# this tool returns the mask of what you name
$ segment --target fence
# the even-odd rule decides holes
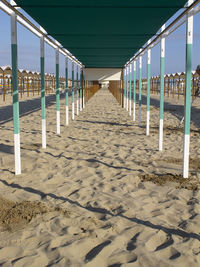
[[[86,83],[85,92],[85,102],[87,103],[92,96],[100,89],[100,87],[99,83],[95,81],[90,81],[92,82],[88,82]]]
[[[109,90],[113,95],[119,103],[121,105],[123,104],[123,100],[122,102],[123,97],[122,82],[120,81],[109,81]]]
[[[175,98],[175,97],[180,98],[180,96],[185,97],[185,87],[186,89],[185,83],[186,81],[185,76],[185,72],[180,73],[170,74],[165,75],[164,80],[164,94],[165,96]],[[109,81],[109,89],[110,91],[122,107],[123,107],[123,99],[124,91],[122,88],[122,81]],[[159,95],[160,93],[160,76],[153,76],[150,80],[150,90],[152,95]],[[192,99],[194,99],[196,90],[197,90],[198,85],[199,81],[199,76],[197,72],[196,71],[192,71],[192,82],[191,91]],[[147,79],[143,78],[145,79],[142,79],[142,92],[147,95]],[[136,80],[136,92],[139,92],[139,80]],[[131,87],[133,88],[133,80],[131,83]]]
[[[22,99],[25,92],[29,98],[32,92],[32,97],[36,94],[40,95],[41,93],[41,76],[39,72],[35,72],[24,70],[18,70],[18,79],[19,95],[20,95]],[[12,84],[12,70],[10,66],[6,66],[4,67],[0,67],[0,95],[2,95],[3,99],[3,101],[6,101],[6,95],[12,95],[13,91]],[[95,81],[90,81],[92,82],[85,82],[85,103],[88,102],[91,97],[98,91],[100,87],[99,85],[100,84]],[[54,93],[56,89],[56,76],[51,74],[45,74],[45,94],[47,94]],[[59,86],[60,90],[64,90],[66,85],[66,82],[64,77],[59,77]],[[70,90],[72,90],[72,80],[68,78],[68,85]],[[74,87],[77,88],[76,81],[75,79],[74,83]],[[80,90],[78,90],[79,98],[80,96]]]

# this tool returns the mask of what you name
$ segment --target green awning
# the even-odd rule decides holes
[[[15,2],[43,27],[46,31],[67,49],[87,67],[122,67],[161,27],[174,13],[184,6],[187,0],[16,0]]]

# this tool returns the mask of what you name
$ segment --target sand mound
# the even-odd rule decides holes
[[[142,182],[150,181],[151,182],[158,185],[164,185],[168,183],[173,182],[177,184],[176,188],[182,188],[190,190],[196,190],[200,188],[200,183],[192,179],[186,179],[182,177],[182,175],[166,173],[167,174],[153,175],[149,174],[141,175],[140,177]]]
[[[4,198],[0,196],[0,226],[5,230],[13,231],[22,227],[29,223],[30,221],[38,215],[42,215],[42,214],[51,212],[56,211],[63,213],[65,215],[69,215],[69,212],[58,207],[56,207],[50,208],[43,204],[43,203],[35,201],[27,201],[15,202]]]

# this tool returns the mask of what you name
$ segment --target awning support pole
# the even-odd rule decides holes
[[[151,65],[151,50],[150,47],[147,51],[147,118],[146,129],[146,133],[147,137],[149,135],[150,123],[150,87]],[[147,42],[150,43],[150,40]]]
[[[12,73],[13,93],[13,113],[14,133],[14,143],[15,163],[15,174],[17,175],[21,174],[21,165],[20,144],[20,137],[19,116],[19,110],[18,89],[18,65],[17,44],[17,18],[16,14],[12,11],[11,18],[11,46],[12,66]]]
[[[163,147],[163,127],[164,109],[164,80],[165,62],[165,38],[163,35],[161,38],[161,42],[160,59],[160,114],[159,131],[159,151],[162,151]],[[161,29],[161,32],[164,31],[165,27],[165,25],[163,25]]]
[[[132,104],[131,106],[132,96],[132,86],[131,71],[131,63],[129,66],[129,83],[130,81],[129,88],[129,115],[131,116],[132,111],[131,113]]]
[[[44,38],[43,35],[40,39],[40,60],[41,78],[41,107],[42,125],[42,148],[46,148],[46,123],[45,100],[45,78],[44,55]]]
[[[141,126],[141,112],[142,96],[142,57],[140,54],[139,59],[139,126]]]
[[[56,49],[56,109],[57,113],[56,111],[57,117],[57,134],[60,134],[60,99],[59,84],[59,49]]]
[[[128,70],[129,72],[129,66],[127,66],[126,69],[126,109],[128,112],[129,108],[129,85],[128,87],[129,79],[129,75]]]
[[[135,118],[135,113],[136,99],[136,61],[134,61],[133,64],[133,120],[135,123],[136,116]]]
[[[69,124],[69,111],[68,96],[68,64],[69,60],[67,56],[65,58],[65,76],[66,84],[65,95],[66,115],[66,126],[70,125]]]
[[[189,174],[189,157],[190,137],[190,129],[191,109],[191,83],[192,73],[191,75],[192,69],[192,56],[193,36],[193,16],[188,14],[186,28],[186,79],[185,100],[185,114],[184,119],[185,117],[184,130],[184,145],[183,166],[183,176],[184,178],[188,178]],[[190,6],[193,2],[193,0],[189,0],[188,5]]]
[[[124,69],[124,82],[123,80],[124,84],[124,109],[126,109],[126,66]]]
[[[83,73],[83,108],[85,108],[85,81],[84,70]]]
[[[76,89],[77,101],[77,117],[79,114],[79,67],[77,63],[77,72],[76,85],[77,91]]]
[[[80,68],[80,113],[82,110],[82,97],[83,83],[82,84],[83,80],[83,77],[82,68]]]
[[[74,114],[75,110],[74,101],[74,63],[72,60],[72,120],[74,120]]]

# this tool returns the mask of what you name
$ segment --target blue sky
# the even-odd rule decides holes
[[[40,69],[40,39],[30,32],[18,23],[18,63],[20,68],[37,71],[41,70]],[[170,73],[181,72],[185,70],[185,37],[186,25],[184,24],[172,34],[166,38],[166,50],[165,73]],[[2,11],[0,9],[0,25],[4,25],[0,29],[0,66],[5,65],[11,65],[10,37],[10,17]],[[193,70],[195,70],[197,65],[200,64],[200,14],[194,15],[194,35],[193,58]],[[45,72],[51,73],[55,73],[55,50],[45,43]],[[160,69],[160,44],[152,49],[152,56],[151,75],[159,75]],[[64,76],[65,61],[64,56],[60,53],[60,74]],[[146,75],[146,66],[147,58],[146,53],[143,57],[143,65],[142,76],[145,77]]]

